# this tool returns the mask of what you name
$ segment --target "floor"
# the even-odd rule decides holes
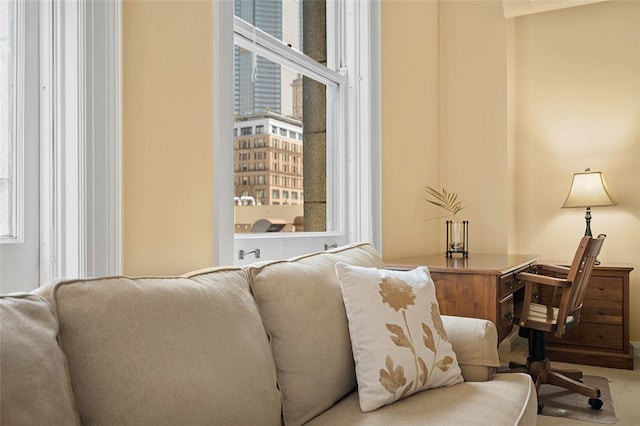
[[[579,368],[585,375],[602,376],[608,378],[617,421],[616,426],[640,426],[640,357],[636,356],[634,362],[634,370],[626,370],[562,363],[554,363],[555,366],[567,368]],[[541,426],[581,426],[594,426],[594,423],[573,420],[547,416],[539,415],[537,424]],[[502,365],[507,365],[509,361],[525,362],[526,356],[526,345],[525,340],[521,338],[521,342],[517,343],[511,352],[501,352],[500,357]]]

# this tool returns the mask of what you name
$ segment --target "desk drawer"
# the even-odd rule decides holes
[[[585,299],[608,300],[613,300],[622,301],[623,299],[622,289],[620,279],[615,277],[592,277],[585,294]]]
[[[504,275],[500,277],[499,286],[499,298],[501,299],[514,292],[524,287],[524,283],[516,279],[516,274],[524,271],[531,272],[535,272],[535,266],[530,265],[523,268],[517,270],[511,273]]]
[[[589,323],[584,322],[580,324],[581,338],[581,345],[618,350],[623,350],[623,326]]]
[[[606,324],[619,325],[623,325],[623,306],[622,301],[608,300],[597,300],[585,299],[581,319],[582,322],[598,323]]]
[[[498,329],[498,333],[500,340],[505,337],[509,335],[513,328],[514,308],[514,294],[510,294],[499,302],[499,310],[498,310],[500,317],[496,325]]]

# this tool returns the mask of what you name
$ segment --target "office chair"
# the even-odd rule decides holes
[[[523,301],[516,301],[513,322],[520,327],[519,333],[520,337],[528,338],[529,352],[526,364],[509,363],[510,371],[520,371],[528,373],[533,379],[538,394],[541,384],[552,384],[580,394],[589,397],[588,404],[595,409],[599,409],[603,406],[599,388],[581,382],[582,372],[578,370],[563,370],[553,369],[545,351],[545,333],[549,332],[560,339],[567,331],[579,323],[584,297],[594,265],[606,236],[602,234],[595,238],[585,236],[581,240],[570,267],[551,265],[538,265],[538,273],[520,272],[515,277],[525,284]],[[544,407],[540,402],[537,410],[540,413]],[[551,293],[551,297],[546,296]]]

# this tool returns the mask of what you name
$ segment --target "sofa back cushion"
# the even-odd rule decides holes
[[[47,301],[37,295],[25,294],[0,296],[0,425],[78,425],[79,423],[69,379],[66,360],[57,340],[58,328],[58,321],[54,311]]]
[[[384,264],[376,250],[369,244],[355,244],[325,252],[316,253],[288,260],[271,262],[247,267],[251,281],[251,287],[270,337],[278,374],[278,380],[283,396],[283,414],[286,425],[297,425],[304,423],[331,406],[356,386],[355,371],[347,320],[341,289],[334,269],[337,261],[354,265],[383,268]]]
[[[277,386],[275,367],[265,331],[249,289],[246,272],[238,268],[220,268],[203,271],[179,278],[144,278],[132,279],[120,277],[60,282],[53,288],[53,299],[59,315],[61,344],[67,355],[71,379],[82,424],[125,425],[280,424],[280,396]]]

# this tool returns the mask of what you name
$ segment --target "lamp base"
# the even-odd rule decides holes
[[[586,210],[585,219],[586,223],[585,236],[593,237],[592,236],[592,234],[590,226],[591,218],[592,218],[591,214],[590,207],[587,207]]]

